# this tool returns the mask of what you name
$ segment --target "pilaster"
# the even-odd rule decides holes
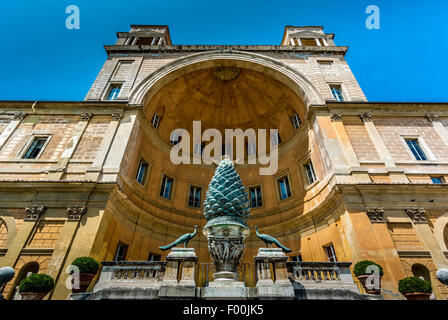
[[[25,113],[19,112],[15,112],[12,116],[12,120],[5,129],[0,136],[0,151],[2,148],[14,132],[26,115]]]
[[[87,168],[85,176],[85,180],[92,181],[97,181],[102,171],[105,160],[108,154],[115,136],[117,132],[117,129],[124,114],[119,113],[115,113],[111,115],[112,119],[107,129],[104,137],[98,151],[93,163],[91,167]]]

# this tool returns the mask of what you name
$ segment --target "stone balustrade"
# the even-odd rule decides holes
[[[292,281],[295,290],[306,290],[308,293],[311,290],[319,290],[322,292],[326,290],[344,290],[359,294],[359,290],[354,281],[350,270],[351,262],[286,262],[287,266],[288,276]]]
[[[209,291],[217,290],[208,286],[206,281],[195,282],[197,271],[198,261],[193,249],[183,248],[174,248],[164,262],[124,261],[102,262],[102,268],[99,280],[94,287],[92,293],[72,294],[70,299],[90,299],[94,300],[109,299],[176,299],[180,298],[195,299],[208,299]],[[370,299],[367,295],[363,295],[359,290],[350,271],[351,262],[286,262],[287,257],[277,248],[262,248],[255,259],[255,263],[250,270],[255,283],[244,288],[246,294],[240,299]],[[233,288],[233,293],[237,295],[238,288]],[[241,274],[242,279],[248,275]],[[374,299],[381,299],[380,295]]]
[[[158,289],[164,277],[166,268],[166,262],[126,261],[108,261],[106,262],[102,262],[103,267],[102,268],[100,277],[93,290],[94,293],[105,289],[123,289],[138,288],[143,289],[147,288]]]

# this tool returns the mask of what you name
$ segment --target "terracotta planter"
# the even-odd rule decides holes
[[[367,279],[372,275],[363,275],[356,277],[359,279],[367,294],[372,294],[377,295],[381,294],[381,284],[382,276],[379,277],[379,288],[367,288],[366,283]]]
[[[411,293],[405,294],[405,296],[407,299],[408,300],[430,300],[431,293],[416,292],[415,293]]]
[[[95,275],[96,274],[80,273],[79,285],[79,289],[72,288],[72,293],[79,293],[86,292],[91,282]]]
[[[44,293],[26,292],[22,292],[20,293],[21,297],[21,300],[41,300],[49,293]]]

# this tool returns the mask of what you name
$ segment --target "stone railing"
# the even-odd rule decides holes
[[[164,277],[166,266],[166,262],[127,261],[106,261],[102,263],[103,267],[102,268],[100,277],[93,290],[94,293],[104,289],[113,289],[138,288],[142,289],[149,288],[158,289]]]
[[[293,282],[295,289],[343,289],[351,291],[355,293],[359,293],[359,290],[355,283],[352,275],[350,269],[351,262],[287,262],[288,276]]]

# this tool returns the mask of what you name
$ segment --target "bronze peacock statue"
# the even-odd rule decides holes
[[[282,249],[284,252],[288,253],[292,251],[291,249],[287,248],[280,243],[277,239],[269,235],[265,234],[260,234],[258,231],[258,226],[255,226],[256,232],[257,237],[265,243],[267,248],[270,245],[274,244],[278,247]]]
[[[197,232],[197,225],[195,225],[194,228],[194,232],[192,233],[188,233],[181,236],[173,242],[167,245],[159,247],[159,249],[164,250],[162,251],[168,250],[178,245],[183,243],[185,249],[187,246],[189,241],[196,236]]]

